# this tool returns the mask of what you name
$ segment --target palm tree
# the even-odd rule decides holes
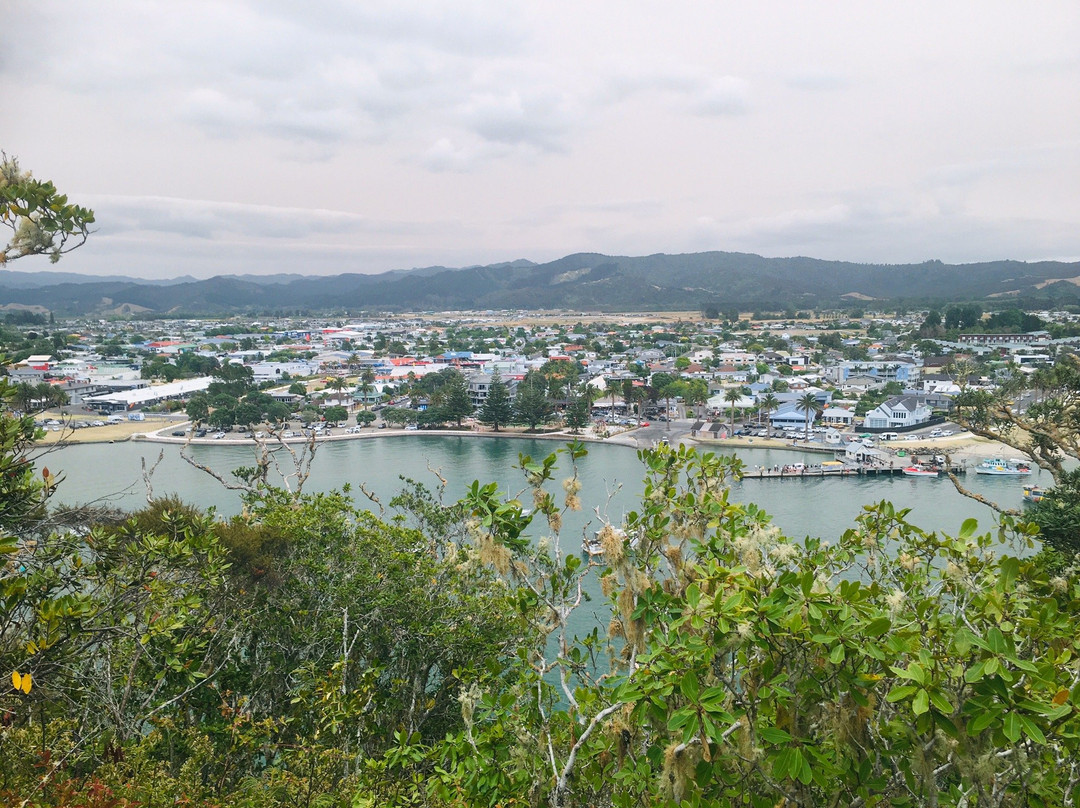
[[[29,413],[33,408],[38,398],[38,394],[34,385],[28,382],[25,381],[17,383],[14,387],[13,398],[12,400],[15,407],[24,413]]]
[[[771,414],[779,405],[779,400],[774,393],[768,392],[760,399],[759,406],[759,424],[760,422],[760,416],[763,411]],[[771,419],[768,420],[767,427],[767,437],[771,437]]]
[[[699,379],[694,379],[687,383],[684,398],[686,402],[694,408],[695,417],[701,418],[701,408],[708,400],[708,388],[705,382]]]
[[[730,403],[730,426],[729,433],[734,436],[734,424],[736,405],[742,398],[742,391],[738,388],[730,388],[724,392],[724,401]]]
[[[360,374],[359,386],[363,397],[365,410],[368,410],[368,392],[372,387],[375,381],[375,374],[372,368],[367,367]]]
[[[822,412],[824,408],[813,393],[807,392],[797,401],[797,410],[805,412],[805,440],[809,442],[809,437],[810,423],[816,414]]]

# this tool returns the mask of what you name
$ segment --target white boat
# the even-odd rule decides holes
[[[1026,503],[1036,503],[1041,501],[1045,495],[1045,490],[1039,486],[1025,484],[1023,487],[1023,498]]]
[[[918,477],[938,477],[940,473],[937,469],[918,466],[910,466],[904,468],[902,471],[905,476]]]
[[[1014,459],[1007,460],[1002,458],[987,458],[975,468],[976,473],[990,475],[1007,475],[1014,476],[1031,474],[1031,469],[1029,464],[1025,461]]]

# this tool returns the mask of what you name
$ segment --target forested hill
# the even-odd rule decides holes
[[[1080,302],[1080,262],[1036,262],[1001,261],[958,265],[932,261],[919,264],[875,265],[804,258],[770,258],[744,253],[710,252],[689,254],[622,257],[582,252],[540,265],[524,261],[456,269],[433,267],[371,275],[358,273],[313,277],[291,275],[274,277],[230,276],[165,283],[114,277],[101,279],[63,275],[50,285],[47,273],[36,273],[36,286],[19,279],[17,273],[0,273],[0,305],[39,306],[64,315],[103,313],[133,314],[393,310],[527,309],[652,310],[737,306],[744,309],[817,308],[901,300],[912,305],[961,300],[1011,299],[1022,305],[1060,305]]]

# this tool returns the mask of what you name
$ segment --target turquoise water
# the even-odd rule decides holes
[[[401,475],[436,487],[436,471],[448,480],[446,498],[456,500],[473,480],[496,481],[502,490],[514,495],[525,489],[523,474],[514,468],[521,452],[542,458],[564,445],[553,441],[413,435],[320,444],[305,491],[326,491],[352,484],[358,504],[378,510],[357,490],[361,483],[384,503],[402,488]],[[832,540],[852,525],[864,505],[886,499],[911,510],[910,521],[925,529],[955,533],[966,518],[975,517],[986,530],[995,523],[990,508],[958,494],[948,479],[889,477],[828,478],[744,480],[734,484],[731,496],[737,502],[753,502],[764,508],[787,535],[797,538],[812,534]],[[240,510],[239,494],[182,460],[177,444],[127,443],[72,446],[53,451],[40,460],[65,478],[54,498],[55,503],[95,503],[136,510],[147,502],[142,466],[149,468],[162,457],[150,478],[155,498],[174,493],[186,501],[230,516]],[[634,449],[618,445],[588,444],[589,455],[580,461],[583,511],[565,514],[561,540],[564,553],[580,553],[583,539],[601,525],[597,512],[615,524],[638,505],[644,471]],[[254,463],[252,447],[209,445],[192,447],[192,456],[224,476],[235,468]],[[1019,480],[969,474],[964,483],[1001,504],[1016,508],[1022,502]],[[585,585],[594,600],[571,618],[571,631],[582,635],[595,626],[604,631],[610,614],[592,577]],[[748,466],[820,461],[822,456],[789,451],[753,449],[738,452]],[[556,479],[560,480],[570,472],[564,455]],[[279,450],[282,466],[290,469],[291,458]],[[533,536],[544,535],[546,524],[536,524]]]
[[[323,491],[361,483],[385,503],[401,488],[400,475],[436,486],[435,470],[448,480],[447,497],[458,498],[473,480],[497,481],[502,489],[515,494],[525,488],[521,472],[513,468],[522,452],[539,458],[563,446],[553,441],[415,435],[320,444],[305,491]],[[991,509],[959,494],[947,479],[889,477],[826,478],[745,480],[735,484],[731,495],[736,501],[756,503],[773,515],[774,520],[788,535],[835,537],[850,526],[864,505],[885,499],[912,510],[910,521],[925,529],[955,532],[966,518],[975,517],[987,529],[993,522]],[[181,460],[178,445],[128,442],[71,446],[51,451],[38,462],[65,476],[54,501],[69,504],[95,502],[132,510],[147,502],[141,464],[151,467],[162,456],[150,480],[156,498],[173,492],[188,502],[229,515],[240,511],[239,497],[212,477]],[[587,512],[568,523],[578,542],[598,506],[613,523],[634,507],[642,488],[643,468],[633,449],[617,445],[588,444],[589,455],[581,461],[582,501]],[[209,445],[191,447],[192,456],[227,477],[233,468],[254,463],[252,447]],[[1021,479],[968,474],[964,482],[968,487],[1008,508],[1021,504]],[[783,450],[745,449],[737,452],[746,464],[767,466],[795,462],[820,462],[821,456]],[[279,449],[282,467],[291,468],[292,459]],[[1050,483],[1037,472],[1024,481]],[[358,502],[368,503],[357,491]]]

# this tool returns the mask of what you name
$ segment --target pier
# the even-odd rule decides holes
[[[742,479],[768,479],[867,476],[903,476],[903,469],[916,464],[913,459],[911,463],[896,465],[826,463],[817,465],[790,464],[767,467],[746,467],[742,474]],[[966,472],[966,467],[961,464],[953,464],[946,469],[942,468],[941,475],[949,473],[962,474]]]

